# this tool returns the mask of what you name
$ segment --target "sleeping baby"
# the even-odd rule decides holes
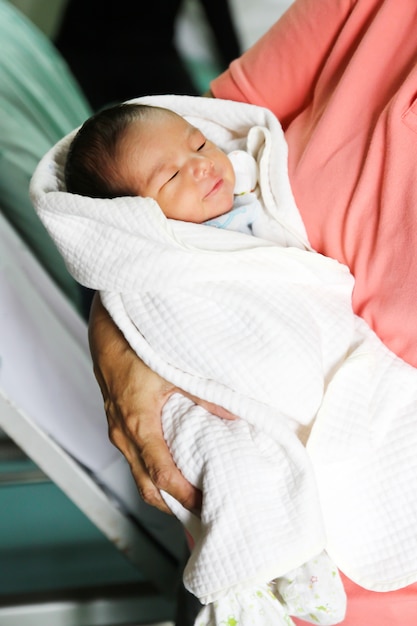
[[[65,181],[68,192],[95,198],[111,198],[127,196],[138,196],[153,198],[167,218],[233,230],[273,240],[274,234],[257,197],[257,162],[247,151],[235,150],[227,155],[197,128],[169,109],[140,104],[122,104],[100,112],[85,122],[71,143],[65,166]],[[345,593],[337,570],[324,551],[304,565],[271,582],[264,587],[264,603],[260,604],[260,591],[252,592],[251,601],[246,601],[251,589],[245,591],[246,600],[243,614],[238,599],[226,604],[215,602],[204,608],[197,619],[198,626],[227,623],[233,613],[239,614],[239,624],[267,624],[264,608],[265,598],[270,605],[271,616],[276,624],[290,624],[289,613],[316,624],[334,624],[342,620],[345,612]]]

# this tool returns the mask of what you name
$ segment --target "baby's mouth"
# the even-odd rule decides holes
[[[216,194],[222,186],[223,186],[224,182],[222,178],[218,179],[216,181],[204,198],[205,199],[211,196]]]

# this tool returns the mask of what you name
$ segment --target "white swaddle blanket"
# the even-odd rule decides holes
[[[193,533],[196,544],[185,572],[185,583],[204,604],[221,598],[231,591],[273,579],[305,562],[325,548],[338,566],[358,584],[380,591],[395,589],[417,580],[417,371],[394,356],[351,310],[352,278],[345,267],[310,250],[288,182],[286,145],[279,123],[269,111],[250,105],[201,98],[162,96],[137,100],[173,109],[186,118],[226,151],[246,148],[258,159],[261,192],[266,214],[274,223],[281,246],[240,233],[166,219],[154,201],[148,198],[91,199],[65,193],[62,168],[72,135],[63,139],[41,161],[32,180],[31,193],[36,210],[61,251],[71,272],[80,282],[101,291],[102,301],[135,350],[152,369],[189,393],[223,406],[242,419],[230,422],[219,420],[181,396],[175,395],[164,408],[163,428],[178,465],[192,482],[203,489],[204,497],[201,521],[168,499],[172,508]]]

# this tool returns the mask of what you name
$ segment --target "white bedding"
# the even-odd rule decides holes
[[[281,246],[243,234],[167,220],[152,199],[139,198],[95,200],[65,193],[61,171],[71,136],[65,138],[45,156],[35,173],[31,187],[32,201],[77,280],[100,291],[104,304],[135,350],[152,369],[188,392],[221,405],[242,418],[233,422],[219,420],[177,394],[166,404],[163,417],[165,433],[176,460],[186,476],[204,491],[202,518],[198,520],[168,498],[177,516],[191,529],[197,543],[185,572],[185,584],[205,603],[221,599],[231,591],[270,580],[300,565],[325,548],[341,570],[359,585],[383,592],[417,581],[417,371],[394,356],[351,310],[352,278],[345,267],[310,250],[289,185],[286,164],[286,144],[279,124],[269,111],[249,105],[199,98],[165,96],[139,99],[177,110],[227,151],[244,148],[250,127],[249,149],[258,158],[262,196],[266,212],[275,222]]]

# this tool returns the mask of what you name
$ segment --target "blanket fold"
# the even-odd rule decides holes
[[[157,96],[136,101],[170,108],[184,116],[227,152],[246,148],[258,159],[262,203],[280,244],[238,233],[166,219],[155,202],[148,198],[91,199],[65,193],[62,168],[73,133],[56,145],[39,164],[31,183],[31,196],[36,209],[78,281],[101,292],[103,303],[136,352],[152,369],[187,392],[225,407],[242,418],[231,423],[217,419],[179,395],[172,397],[163,413],[163,429],[176,461],[186,477],[204,491],[202,516],[199,521],[166,496],[174,512],[193,533],[196,545],[185,573],[186,586],[206,604],[241,586],[264,583],[295,568],[325,548],[339,567],[357,583],[375,590],[391,590],[417,580],[417,548],[415,524],[417,517],[417,371],[392,355],[365,324],[353,314],[351,306],[352,277],[344,266],[311,250],[288,182],[286,145],[280,125],[270,111],[250,105],[192,97]]]

